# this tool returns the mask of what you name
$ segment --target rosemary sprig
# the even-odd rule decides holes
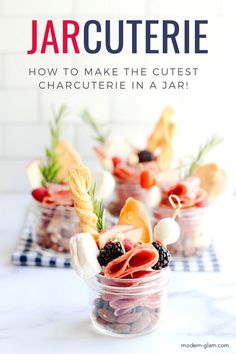
[[[102,145],[106,144],[108,133],[104,134],[106,133],[102,132],[97,122],[96,121],[87,110],[84,110],[81,115],[81,117],[84,123],[91,127],[91,128],[95,134],[96,135],[92,138],[101,144]]]
[[[97,200],[96,195],[96,184],[94,184],[93,187],[91,187],[89,191],[89,195],[91,199],[93,206],[93,212],[97,217],[97,228],[98,232],[105,228],[105,211],[103,205],[103,201],[101,200],[102,201]]]
[[[45,149],[45,151],[46,159],[45,164],[43,164],[41,168],[42,178],[42,183],[44,186],[47,182],[52,183],[59,183],[62,181],[59,181],[57,177],[60,167],[59,167],[57,162],[55,150],[60,138],[62,130],[62,121],[64,117],[67,113],[67,107],[64,105],[62,105],[57,113],[53,110],[54,118],[53,122],[50,124],[51,146]]]
[[[223,139],[219,137],[215,136],[213,136],[207,140],[205,144],[200,146],[197,154],[196,157],[193,157],[188,171],[187,176],[191,176],[194,170],[201,164],[203,159],[205,155],[219,144],[222,143]]]

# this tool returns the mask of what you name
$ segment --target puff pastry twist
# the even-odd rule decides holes
[[[74,205],[76,212],[80,219],[80,232],[89,233],[94,236],[95,240],[97,240],[97,234],[98,236],[97,227],[97,216],[93,212],[93,205],[90,197],[88,191],[91,185],[91,176],[88,168],[81,164],[75,169],[71,169],[69,172],[69,183],[72,196],[74,201]]]

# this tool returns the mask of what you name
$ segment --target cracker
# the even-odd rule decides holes
[[[208,194],[209,202],[213,202],[217,197],[225,191],[227,184],[227,175],[225,171],[221,169],[214,163],[208,163],[210,164],[205,164],[196,168],[193,172],[192,175],[193,176],[199,177],[201,186]]]
[[[141,240],[141,242],[148,243],[150,243],[152,239],[152,232],[150,220],[149,216],[146,211],[142,203],[132,198],[127,198],[126,203],[122,209],[120,213],[118,224],[131,225],[138,228],[142,228],[143,230],[143,234]]]
[[[172,116],[174,112],[171,107],[166,107],[163,112],[159,120],[155,126],[147,141],[147,150],[154,152],[158,148],[162,149],[158,161],[158,166],[162,169],[169,168],[173,159],[173,139],[175,134],[175,130],[176,126],[171,120]]]

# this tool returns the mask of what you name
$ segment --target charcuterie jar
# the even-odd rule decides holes
[[[129,337],[144,334],[156,330],[160,325],[163,319],[165,311],[167,295],[167,288],[170,272],[169,268],[166,268],[154,275],[149,277],[134,279],[108,279],[101,275],[94,277],[88,284],[90,288],[90,314],[92,322],[97,330],[105,334],[118,337]]]

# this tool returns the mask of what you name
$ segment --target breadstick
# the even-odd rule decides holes
[[[69,172],[69,183],[72,196],[74,201],[74,205],[76,212],[80,219],[80,231],[86,233],[90,233],[95,239],[96,242],[98,237],[97,224],[97,216],[93,212],[93,205],[90,197],[88,191],[91,185],[91,177],[88,168],[81,164],[75,169],[71,169]]]

